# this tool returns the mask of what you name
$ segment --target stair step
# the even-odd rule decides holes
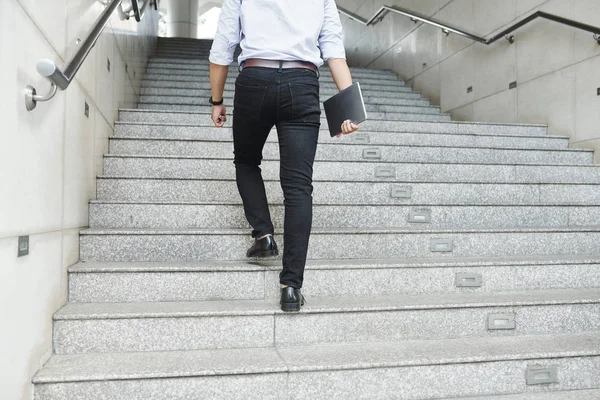
[[[148,110],[179,111],[187,111],[196,112],[206,110],[207,105],[202,102],[198,100],[199,104],[177,103],[151,102],[139,101],[139,109]],[[399,99],[395,101],[400,104],[397,105],[373,104],[367,104],[365,105],[367,113],[374,112],[398,112],[398,107],[411,106],[421,106],[425,107],[430,105],[429,100],[407,99],[405,100]],[[233,108],[233,102],[230,102],[226,99],[224,103],[228,108]]]
[[[344,398],[376,400],[392,398],[401,392],[404,399],[415,399],[523,393],[533,388],[551,391],[586,389],[600,387],[600,335],[592,333],[567,335],[479,338],[391,343],[334,344],[250,349],[228,349],[175,352],[148,352],[89,354],[54,356],[34,378],[37,400],[51,400],[69,398],[96,398],[99,392],[112,399],[178,399],[201,398],[239,400],[250,397],[264,399],[309,399],[314,400]],[[539,366],[555,366],[560,377],[559,383],[530,387],[526,380],[528,368]],[[422,379],[433,375],[436,379]]]
[[[196,96],[176,96],[164,95],[160,96],[156,95],[140,95],[140,103],[178,104],[189,105],[201,105],[205,107],[207,106],[207,98],[204,97],[200,98]],[[424,104],[429,100],[422,100],[419,93],[405,93],[403,92],[398,94],[395,98],[369,97],[364,97],[365,105],[375,106],[378,105],[402,105],[409,104],[412,102],[417,102],[414,104]],[[232,107],[233,105],[233,96],[224,99],[224,105]],[[327,100],[330,96],[321,96],[321,102]]]
[[[211,89],[205,89],[177,88],[172,88],[152,87],[147,85],[142,88],[141,95],[177,96],[195,96],[207,98],[211,95]],[[410,95],[413,97],[419,98],[420,96],[417,92],[413,92],[410,88],[401,87],[397,92],[390,91],[384,92],[379,92],[372,90],[362,90],[363,96],[367,97],[390,98],[401,97],[404,95]],[[321,96],[329,97],[338,93],[337,88],[332,87],[320,88]],[[233,99],[234,95],[234,91],[228,88],[226,88],[224,94],[225,98]]]
[[[556,256],[483,258],[452,258],[365,260],[367,259],[309,261],[306,265],[304,294],[309,297],[412,295],[425,295],[466,294],[568,289],[600,288],[600,256],[579,256]],[[278,275],[282,267],[280,260],[264,260],[259,262],[245,261],[165,262],[111,263],[79,263],[69,269],[69,301],[86,303],[113,302],[196,301],[277,299],[279,295]],[[462,279],[475,279],[468,288],[462,286]]]
[[[534,150],[551,149],[556,150],[568,148],[568,138],[560,137],[541,137],[535,136],[523,137],[492,135],[478,135],[446,134],[438,133],[428,134],[369,132],[361,129],[358,133],[340,138],[330,138],[328,130],[321,130],[317,149],[326,144],[336,144],[342,150],[348,145],[358,144],[384,148],[389,146],[454,147],[483,148],[505,148]],[[194,156],[203,153],[203,145],[208,141],[229,143],[232,147],[232,130],[228,128],[179,128],[175,129],[168,126],[154,126],[124,123],[116,123],[115,128],[115,135],[109,139],[110,154],[146,154]],[[271,133],[267,139],[267,143],[277,143],[276,131]],[[159,137],[162,127],[164,135]],[[169,130],[176,132],[171,134]]]
[[[449,257],[494,257],[528,255],[579,255],[599,253],[600,227],[589,227],[498,229],[474,229],[452,230],[420,229],[350,229],[333,228],[312,230],[310,247],[308,253],[309,259],[339,259],[393,257],[421,258],[445,256]],[[80,243],[80,257],[83,262],[104,261],[171,261],[232,260],[242,258],[250,244],[249,230],[229,229],[188,229],[182,230],[152,229],[89,229],[81,232]]]
[[[54,354],[151,351],[196,350],[206,348],[243,348],[337,343],[450,339],[468,337],[485,337],[580,333],[600,330],[600,288],[586,290],[518,292],[511,293],[408,296],[400,295],[357,297],[309,298],[301,313],[290,315],[279,310],[277,299],[193,302],[107,303],[70,303],[54,314]]]
[[[326,228],[334,225],[343,228],[404,228],[426,226],[434,229],[495,228],[505,229],[510,228],[559,227],[600,225],[600,207],[544,206],[411,206],[394,205],[384,206],[347,205],[342,203],[337,205],[314,205],[313,210],[313,228]],[[158,229],[163,228],[174,229],[200,228],[198,229],[221,228],[247,229],[249,225],[245,218],[241,204],[188,204],[166,203],[129,203],[100,201],[89,203],[89,227],[94,228]],[[270,204],[270,211],[273,222],[277,229],[283,228],[284,212],[283,204]]]
[[[439,122],[423,121],[419,122],[375,120],[371,120],[361,124],[360,132],[377,133],[385,132],[404,133],[434,133],[474,135],[524,136],[528,137],[535,136],[547,139],[547,126],[536,125],[456,122],[458,121]],[[161,134],[163,138],[166,130],[187,132],[187,136],[177,136],[179,137],[198,138],[191,134],[192,130],[197,135],[200,127],[209,128],[211,123],[208,114],[200,112],[191,113],[170,111],[136,110],[123,110],[119,113],[123,119],[129,120],[133,119],[142,120],[138,123],[130,122],[121,122],[120,125],[129,126],[133,130],[151,131],[154,135]],[[222,131],[227,128],[220,128],[216,131],[223,135]],[[185,125],[187,121],[191,121],[190,125]],[[200,111],[206,107],[199,107]],[[350,138],[356,135],[349,135]],[[229,140],[231,136],[227,136]]]
[[[410,182],[406,183],[384,182],[339,182],[318,181],[314,183],[314,204],[381,205],[563,205],[600,205],[600,194],[595,185],[587,184],[528,184],[484,183]],[[105,200],[179,202],[207,202],[231,204],[238,204],[239,194],[234,180],[163,179],[153,178],[111,177],[100,176],[97,181],[97,198]],[[282,202],[283,196],[279,181],[265,180],[265,186],[269,201],[276,204]]]
[[[156,80],[144,79],[142,82],[142,88],[172,88],[195,89],[210,89],[210,83],[207,79],[201,80],[185,80],[181,81],[165,80]],[[413,91],[411,87],[399,85],[392,86],[377,84],[361,85],[361,89],[380,93],[383,96],[392,96],[398,92],[411,92]],[[320,79],[320,89],[335,92],[338,88],[332,80]],[[233,80],[229,80],[224,86],[224,90],[235,91],[235,85]]]
[[[325,145],[321,145],[313,170],[313,181],[386,182],[503,183],[535,184],[544,183],[563,183],[596,184],[600,183],[600,167],[593,166],[543,165],[514,164],[517,160],[505,161],[498,156],[490,160],[481,160],[482,164],[452,163],[440,163],[430,162],[425,158],[417,162],[403,161],[400,155],[384,161],[361,160],[361,149],[349,149],[342,153],[329,152]],[[202,179],[235,179],[235,169],[231,147],[222,150],[213,143],[206,142],[205,152],[191,156],[171,155],[143,155],[144,149],[136,153],[137,148],[116,149],[118,154],[107,154],[104,159],[104,176],[147,178]],[[280,162],[275,148],[272,153],[268,149],[261,164],[262,175],[264,179],[273,180],[279,179]],[[494,153],[488,149],[484,153],[493,157]],[[364,148],[364,151],[373,151],[378,149]],[[532,162],[524,157],[521,161]],[[447,148],[450,153],[454,148]],[[490,164],[497,160],[498,164]],[[270,143],[264,147],[270,147]]]
[[[547,391],[536,393],[527,393],[512,395],[490,396],[462,398],[448,398],[444,400],[596,400],[600,399],[600,390],[570,390],[572,391],[548,392]]]
[[[587,177],[593,182],[597,182],[600,169],[593,164],[593,153],[576,149],[525,149],[469,147],[397,146],[376,146],[357,144],[345,144],[323,143],[317,146],[316,160],[332,162],[354,162],[353,167],[358,170],[351,180],[362,180],[359,176],[367,176],[373,180],[376,168],[384,166],[395,167],[397,171],[388,171],[392,177],[397,176],[399,181],[403,179],[399,163],[424,163],[461,164],[465,171],[474,168],[468,164],[482,164],[503,166],[504,178],[492,178],[492,183],[497,179],[513,181],[523,179],[527,182],[532,181],[530,177],[522,178],[517,173],[517,167],[522,175],[534,171],[551,181],[551,174],[562,174],[555,178],[557,182],[568,178],[568,174],[573,173],[577,174],[574,178]],[[156,155],[156,159],[150,159],[151,155],[145,155],[134,152],[127,155],[138,156],[135,161],[138,165],[143,163],[152,170],[146,170],[146,176],[169,176],[177,165],[185,164],[196,169],[203,169],[204,158],[219,159],[233,162],[233,143],[221,141],[197,142],[194,155]],[[264,145],[263,154],[264,160],[279,161],[279,144],[271,142]],[[445,181],[438,175],[430,175],[426,166],[422,169],[417,166],[413,173],[438,181]],[[352,171],[338,170],[326,172],[337,176],[350,176]],[[198,177],[194,171],[181,171],[187,175],[181,177]],[[548,165],[545,169],[541,167],[536,170],[525,166]],[[470,176],[465,176],[464,181],[471,181]],[[484,168],[478,174],[483,177]],[[139,173],[133,170],[132,177]],[[457,165],[454,170],[462,167]],[[121,143],[117,141],[114,147]]]
[[[588,166],[516,164],[500,162],[496,164],[478,164],[456,163],[454,159],[447,163],[436,163],[425,158],[417,162],[403,161],[401,157],[385,161],[360,160],[360,153],[353,157],[353,151],[346,146],[343,153],[328,152],[324,144],[319,151],[313,169],[313,181],[383,182],[510,183],[532,184],[545,183],[600,183],[600,168],[593,165]],[[107,154],[104,159],[104,176],[151,178],[212,179],[235,179],[235,168],[232,155],[228,156],[227,151],[217,152],[218,147],[209,145],[194,155],[153,155],[155,151],[164,148],[141,147],[138,140],[132,142],[118,141],[111,145],[111,154]],[[273,180],[279,179],[279,157],[275,154],[267,154],[261,164],[262,175],[264,179]],[[483,153],[493,156],[489,149]],[[482,158],[482,162],[494,162]],[[215,153],[211,154],[211,149],[215,149]],[[449,153],[455,148],[449,148]],[[186,149],[191,152],[196,149]],[[422,149],[417,147],[415,151]]]

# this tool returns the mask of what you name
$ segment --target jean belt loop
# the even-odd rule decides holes
[[[238,72],[239,72],[241,73],[243,69],[243,62],[241,63],[239,63],[238,68]]]
[[[320,77],[320,70],[317,66],[316,72],[318,80]]]
[[[283,61],[279,61],[279,67],[278,72],[281,73],[283,68]]]

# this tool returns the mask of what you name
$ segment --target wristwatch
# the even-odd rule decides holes
[[[214,106],[218,105],[222,105],[224,100],[223,98],[219,101],[214,101],[211,96],[209,100],[210,104],[212,104]]]

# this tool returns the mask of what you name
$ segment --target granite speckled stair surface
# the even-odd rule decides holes
[[[252,239],[235,183],[231,126],[215,129],[210,122],[208,67],[210,41],[160,38],[156,54],[149,61],[137,109],[121,109],[97,185],[97,198],[89,204],[89,227],[80,234],[80,262],[69,268],[68,303],[53,316],[53,355],[33,379],[36,400],[88,399],[137,400],[197,399],[426,400],[600,400],[600,168],[593,164],[593,151],[569,148],[569,137],[549,135],[547,126],[454,121],[391,72],[351,67],[354,79],[361,82],[370,119],[355,134],[332,140],[323,117],[314,171],[314,208],[313,229],[303,292],[308,302],[299,314],[284,314],[278,307],[280,259],[256,260],[242,258]],[[266,142],[262,169],[280,248],[284,215],[283,198],[280,187],[277,136],[274,130]],[[327,66],[321,68],[321,96],[323,100],[337,92]],[[237,67],[234,63],[226,84],[225,101],[230,114]]]

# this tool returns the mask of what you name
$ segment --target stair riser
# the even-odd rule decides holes
[[[141,102],[149,103],[172,104],[201,105],[206,106],[208,100],[204,97],[200,98],[196,96],[190,96],[186,97],[180,96],[151,96],[143,95],[139,97]],[[365,105],[404,105],[408,101],[420,101],[420,94],[408,93],[401,93],[395,98],[380,98],[372,97],[374,98],[364,97]],[[226,98],[224,100],[224,105],[233,106],[233,98]],[[321,96],[321,103],[330,97],[327,96]]]
[[[521,138],[507,137],[429,134],[395,134],[371,132],[334,139],[330,138],[328,131],[320,130],[318,150],[327,143],[352,144],[357,144],[364,139],[369,147],[375,147],[381,145],[417,146],[460,147],[476,147],[542,149],[553,150],[566,148],[568,140],[553,140],[542,138]],[[171,134],[165,136],[173,139],[164,140],[147,138],[147,133],[151,128],[132,125],[117,124],[115,128],[117,136],[110,139],[110,154],[166,155],[195,156],[203,154],[204,140],[227,142],[233,147],[231,130],[207,128],[189,128],[183,131],[181,135]],[[276,131],[271,133],[266,142],[271,143],[277,142]],[[169,126],[162,129],[170,129]],[[153,128],[158,131],[159,127]]]
[[[188,400],[192,398],[218,400],[246,400],[250,397],[263,400],[278,400],[284,398],[292,400],[329,400],[339,398],[358,400],[385,400],[395,398],[402,392],[402,399],[426,399],[463,396],[477,396],[512,393],[520,393],[543,390],[538,387],[527,386],[525,377],[527,369],[532,366],[549,365],[559,367],[560,383],[542,387],[547,391],[587,389],[600,387],[600,357],[578,357],[574,358],[556,358],[525,361],[502,361],[393,368],[376,368],[319,372],[298,372],[250,375],[126,380],[48,384],[35,385],[36,400],[90,399],[98,397],[98,393],[106,393],[105,398],[113,400]],[[435,377],[435,379],[426,379],[422,377]]]
[[[205,89],[201,90],[186,88],[167,88],[143,87],[141,94],[143,95],[178,96],[188,96],[207,97],[211,95],[211,89]],[[363,96],[369,97],[388,98],[393,98],[398,97],[398,94],[408,94],[413,92],[403,87],[397,92],[390,91],[386,92],[378,92],[371,90],[367,91],[363,89]],[[336,88],[322,88],[320,91],[320,95],[329,97],[338,93]],[[234,90],[226,89],[223,96],[230,99],[234,97]]]
[[[395,144],[399,144],[394,135],[390,135],[382,132],[407,133],[431,133],[477,135],[539,136],[541,140],[556,140],[546,137],[546,127],[533,127],[502,125],[468,124],[437,122],[415,122],[383,121],[371,120],[361,124],[360,132],[365,132],[372,136],[385,136]],[[183,138],[200,139],[199,135],[204,131],[209,131],[231,140],[233,132],[228,128],[215,128],[210,126],[210,116],[206,114],[190,115],[175,113],[163,113],[152,111],[138,111],[135,118],[139,119],[146,123],[171,123],[184,124],[190,121],[202,126],[127,125],[117,124],[116,135],[122,134],[131,135],[135,133],[143,137],[155,137],[164,138],[170,135],[176,138]],[[133,113],[120,112],[124,119],[128,120]],[[201,111],[206,111],[205,107],[197,107]],[[354,139],[356,135],[351,135],[347,138]],[[502,138],[502,140],[514,140],[511,138]],[[473,140],[483,140],[474,136]],[[147,120],[143,121],[146,116]]]
[[[166,72],[164,73],[148,73],[143,77],[147,81],[182,81],[189,82],[206,81],[209,77],[199,74],[185,75]],[[401,87],[405,87],[405,81],[395,79],[393,80],[383,80],[379,78],[366,78],[360,79],[361,89],[370,90],[369,85],[376,85],[388,87],[388,90],[396,86]],[[320,80],[320,84],[328,83],[332,85],[334,83],[331,77],[323,75]],[[234,84],[236,79],[237,74],[229,74],[225,83]]]
[[[429,268],[383,268],[377,265],[354,268],[339,265],[337,269],[318,269],[309,264],[305,271],[305,284],[301,292],[308,297],[341,297],[395,295],[419,295],[485,293],[553,289],[570,289],[600,287],[600,266],[594,264],[568,265],[543,265]],[[279,283],[279,271],[282,266],[273,266],[262,270],[259,266],[255,271],[231,271],[197,272],[183,271],[161,272],[127,272],[71,273],[69,277],[69,302],[129,302],[243,300],[278,299],[280,294]],[[481,287],[456,287],[457,274],[480,274],[482,278]]]
[[[315,206],[313,212],[313,228],[327,228],[333,226],[344,228],[389,228],[410,227],[417,228],[426,227],[436,229],[485,228],[498,229],[502,228],[557,227],[600,225],[600,208],[592,207],[452,207],[439,206],[426,208],[397,206],[381,206],[377,207],[335,205],[331,206]],[[205,229],[216,228],[232,228],[245,229],[249,228],[241,205],[178,205],[134,204],[89,204],[89,226],[93,228],[169,228],[176,229],[199,228]],[[274,225],[278,229],[283,229],[283,205],[271,205],[270,210]],[[409,222],[413,213],[430,215],[431,221],[426,223]]]
[[[408,107],[400,106],[398,112],[391,113],[369,112],[369,120],[361,124],[361,132],[366,129],[373,123],[394,122],[398,124],[408,122],[448,122],[452,120],[450,115],[431,112],[413,112],[416,111],[429,111],[429,107]],[[176,125],[189,124],[213,128],[210,114],[205,113],[206,109],[199,108],[197,114],[191,114],[179,113],[173,118],[171,123]],[[321,113],[321,130],[327,130],[327,122],[323,110]],[[227,111],[228,117],[230,122],[234,111],[233,106],[228,106]],[[231,125],[228,121],[226,131]],[[223,129],[220,129],[221,135],[222,136]],[[193,127],[196,131],[199,127]],[[142,116],[148,114],[142,113]],[[148,120],[144,123],[150,123]]]
[[[345,165],[349,170],[324,171],[333,177],[344,177],[348,180],[361,180],[367,176],[370,180],[375,179],[376,168],[385,166],[394,167],[396,171],[386,171],[399,180],[405,180],[403,172],[409,167],[412,171],[408,174],[423,180],[445,181],[440,174],[444,172],[455,180],[461,178],[450,171],[472,172],[464,176],[463,181],[468,182],[475,180],[511,182],[521,180],[515,164],[527,164],[532,166],[537,164],[588,165],[592,163],[591,153],[552,151],[473,148],[407,147],[399,146],[395,148],[391,146],[379,147],[355,145],[342,147],[334,144],[322,144],[317,147],[316,160],[338,162],[360,162],[357,164]],[[110,167],[110,163],[129,164],[112,173],[104,172],[108,175],[129,176],[137,176],[142,173],[150,177],[166,176],[173,177],[200,178],[197,171],[211,166],[203,159],[190,159],[132,158],[127,160],[114,158],[106,159],[105,166]],[[231,178],[233,155],[233,145],[227,142],[204,142],[195,157],[225,159],[229,164],[220,163],[228,169],[222,172]],[[570,179],[569,173],[577,171],[579,176],[586,176],[594,182],[598,181],[599,171],[589,167],[572,167],[565,170],[540,167],[538,171],[523,166],[520,170],[531,175],[538,175],[545,180],[552,180],[554,172],[557,179]],[[438,166],[433,170],[427,167],[386,164],[383,163],[425,163],[496,164],[496,169],[490,166],[479,169],[471,165]],[[263,154],[265,160],[279,160],[279,148],[277,143],[265,143]],[[488,173],[501,172],[501,176],[488,178]],[[207,172],[204,176],[218,178]],[[359,175],[350,177],[351,171]],[[128,174],[127,168],[131,168]]]
[[[148,103],[138,103],[139,109],[144,110],[176,111],[181,112],[194,112],[194,113],[206,111],[206,105],[196,106],[198,105],[172,104]],[[416,107],[427,107],[430,105],[428,100],[407,100],[405,105],[366,105],[366,109],[368,113],[374,112],[397,113],[401,107],[405,106]],[[227,107],[231,107],[234,105],[225,103]]]
[[[581,167],[492,165],[464,164],[386,163],[369,161],[363,162],[359,154],[354,158],[352,153],[341,156],[334,156],[323,146],[314,165],[313,181],[380,182],[436,182],[517,183],[600,183],[600,175],[595,168]],[[111,177],[168,178],[201,179],[235,179],[235,170],[231,154],[208,153],[196,155],[204,158],[222,157],[222,160],[206,159],[197,159],[114,157],[106,157],[104,161],[104,175]],[[274,180],[279,179],[280,164],[277,155],[269,153],[261,165],[263,179]],[[125,152],[136,150],[129,148],[116,151],[125,154],[142,154],[145,152]],[[335,161],[322,161],[336,158],[342,159]]]
[[[192,81],[180,81],[158,80],[153,80],[145,79],[142,84],[142,88],[172,88],[195,89],[210,89],[210,83],[202,80]],[[388,97],[400,92],[412,92],[412,88],[405,86],[366,85],[361,85],[361,89],[380,93],[384,96]],[[333,81],[322,80],[320,82],[320,89],[335,92],[337,88]],[[235,85],[233,81],[225,84],[224,90],[232,91],[235,90]]]
[[[545,306],[524,306],[454,309],[302,314],[298,316],[276,315],[205,317],[185,317],[143,318],[55,321],[53,333],[55,354],[65,354],[144,351],[168,351],[216,348],[243,348],[304,345],[330,343],[379,341],[429,340],[510,335],[534,335],[590,332],[600,329],[600,304],[570,304]],[[509,314],[515,316],[516,328],[509,330],[488,330],[488,317],[493,314]],[[274,300],[273,309],[279,308]]]
[[[139,102],[139,109],[171,111],[169,110],[178,111],[201,112],[206,110],[207,105],[200,101],[198,105],[191,105],[184,102],[171,104],[172,103],[165,103],[160,100],[162,102]],[[383,105],[365,104],[367,112],[398,112],[398,111],[395,105]],[[396,100],[396,102],[403,103],[399,106],[429,106],[429,102],[426,100],[418,100],[408,99],[406,100]],[[224,104],[229,108],[233,107],[233,101],[229,101],[225,99]]]
[[[594,186],[580,185],[544,185],[469,184],[417,183],[400,184],[394,183],[378,183],[328,182],[316,181],[314,185],[313,204],[399,205],[565,205],[569,204],[586,205],[600,205],[600,194]],[[104,200],[113,200],[150,202],[155,201],[180,202],[213,202],[229,204],[239,202],[239,195],[234,181],[164,180],[134,179],[97,179],[97,198]],[[283,197],[279,182],[265,181],[268,199],[273,203],[282,203]],[[407,193],[407,198],[394,198],[391,193],[396,188],[407,188],[413,193]]]
[[[343,259],[392,257],[414,258],[451,257],[486,257],[555,255],[585,255],[600,254],[600,232],[550,232],[454,233],[418,233],[414,232],[364,235],[344,233],[330,234],[313,232],[308,255],[309,259]],[[108,235],[86,234],[82,235],[80,241],[80,254],[82,262],[99,261],[183,261],[206,260],[235,260],[242,259],[251,242],[249,236],[237,234],[216,234],[208,235],[188,234],[184,235],[172,234],[157,235],[139,234],[112,234]],[[452,241],[453,247],[451,252],[432,251],[432,246],[439,240]]]
[[[263,400],[278,400],[286,396],[287,374],[273,374],[234,375],[226,376],[174,378],[102,381],[49,384],[35,384],[35,400],[63,400],[67,399],[78,400],[94,399],[111,400],[182,400],[199,399],[222,400],[247,400],[252,397]],[[104,398],[98,398],[100,393]]]
[[[510,165],[502,166],[431,164],[422,167],[418,164],[404,164],[353,162],[339,162],[317,161],[314,166],[313,181],[378,182],[450,182],[513,183],[517,181],[524,183],[540,183],[535,181],[523,182],[519,177],[515,177],[515,167]],[[235,179],[235,168],[231,160],[175,159],[145,158],[131,158],[109,157],[104,160],[104,175],[110,177],[119,177],[193,179]],[[279,180],[280,161],[263,161],[261,165],[263,179]],[[383,171],[394,175],[382,177],[377,176]],[[205,154],[206,158],[211,154]]]

